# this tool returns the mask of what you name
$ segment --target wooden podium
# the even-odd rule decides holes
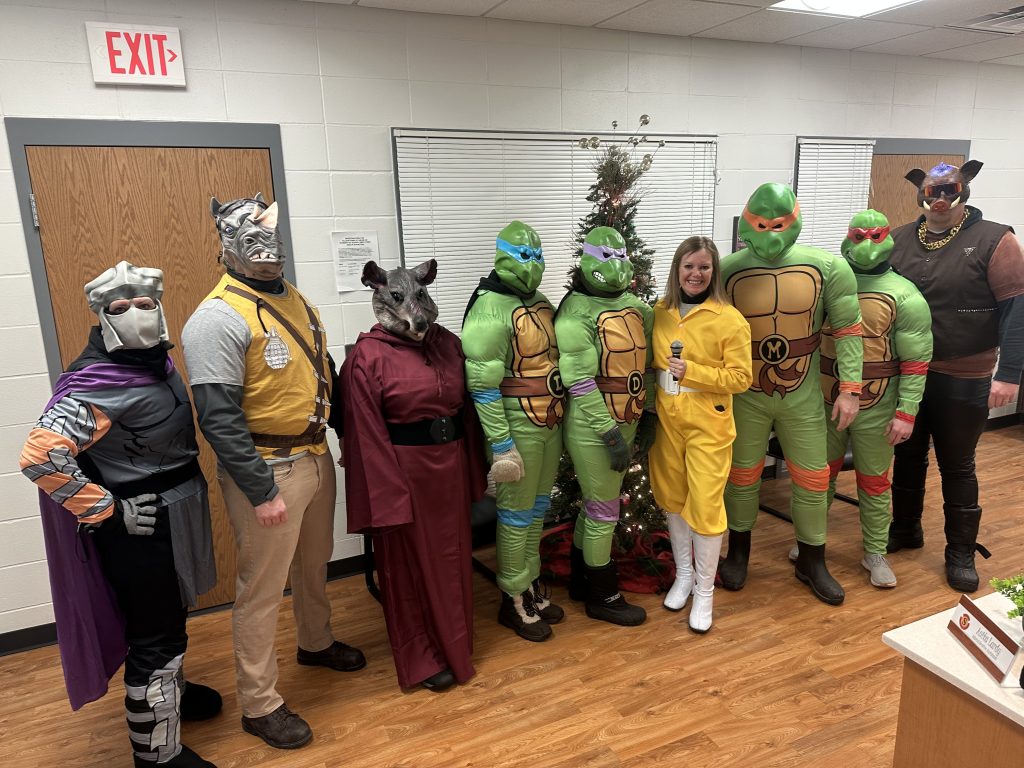
[[[1020,768],[1024,763],[1024,688],[1000,686],[953,636],[947,628],[951,609],[885,633],[882,641],[905,656],[893,768],[919,768],[923,766],[983,766],[987,768]],[[1006,619],[1006,612],[1013,607],[1009,600],[996,593],[975,600],[976,604],[1012,638],[1020,642],[1022,634],[1020,619]],[[1011,680],[1017,681],[1024,658],[1017,658]]]

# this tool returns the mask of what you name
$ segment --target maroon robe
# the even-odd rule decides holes
[[[473,676],[470,505],[486,491],[486,471],[475,412],[464,386],[464,360],[457,336],[433,323],[421,343],[386,332],[379,324],[361,335],[346,359],[341,372],[344,409],[345,485],[349,533],[372,533],[385,619],[400,686],[410,688],[447,667],[461,684]],[[412,446],[391,444],[386,423],[406,424],[462,413],[466,437],[448,443]]]

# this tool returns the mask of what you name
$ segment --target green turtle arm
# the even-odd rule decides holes
[[[559,349],[559,366],[563,383],[571,400],[571,407],[577,411],[585,424],[597,434],[602,435],[617,425],[608,410],[602,393],[598,390],[594,379],[599,369],[598,345],[595,336],[596,329],[593,318],[598,314],[597,310],[589,309],[587,298],[577,294],[567,299],[556,317],[555,324],[556,337]]]
[[[931,316],[927,302],[916,289],[906,298],[898,308],[893,335],[894,355],[901,363],[901,372],[898,382],[898,401],[897,410],[911,417],[916,417],[925,386],[927,366],[931,359],[933,342],[931,330]],[[923,366],[905,365],[908,363],[925,363]]]
[[[505,377],[511,342],[507,313],[499,314],[491,299],[495,294],[485,293],[479,297],[464,321],[462,336],[462,346],[465,357],[466,385],[473,400],[485,435],[492,446],[501,444],[512,438],[499,389],[501,381]]]
[[[825,312],[834,331],[840,387],[845,390],[860,392],[862,381],[863,351],[862,333],[859,329],[861,318],[856,278],[849,264],[843,258],[833,258],[831,273],[825,283],[823,295]],[[844,330],[858,325],[856,332],[843,333]]]

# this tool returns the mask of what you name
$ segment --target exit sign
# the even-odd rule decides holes
[[[95,83],[138,84],[160,86],[186,86],[179,28],[87,22],[86,27],[94,79]]]

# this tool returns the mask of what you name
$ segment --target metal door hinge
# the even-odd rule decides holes
[[[36,201],[34,194],[30,192],[29,196],[30,200],[30,206],[32,217],[33,224],[34,228],[38,230],[40,228],[39,224],[39,220]]]

